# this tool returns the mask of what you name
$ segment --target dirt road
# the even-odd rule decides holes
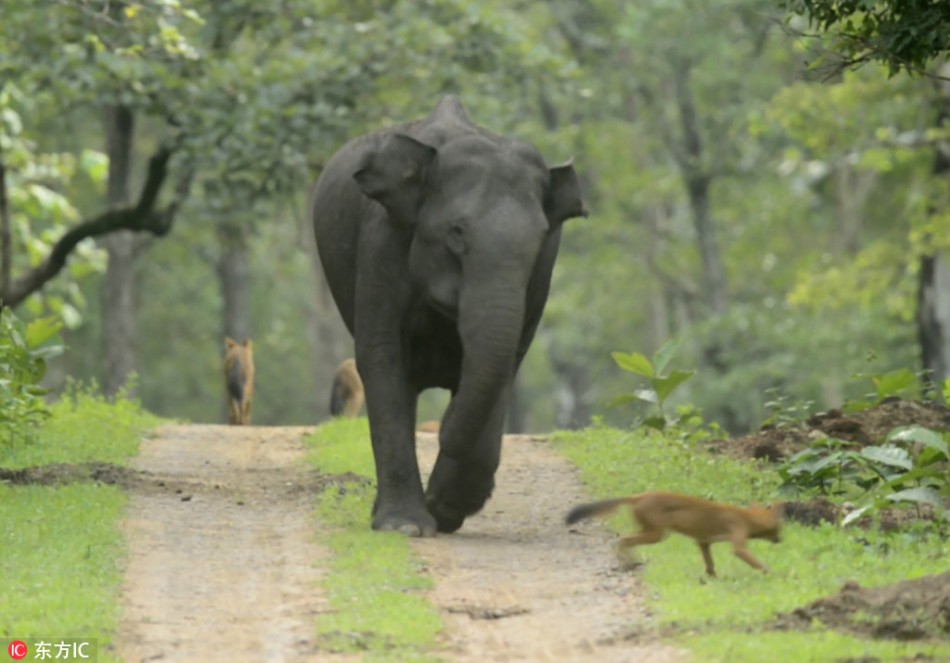
[[[146,442],[133,466],[145,479],[134,483],[126,529],[129,550],[117,654],[126,663],[145,661],[204,662],[319,661],[351,659],[319,650],[313,626],[326,607],[320,593],[321,565],[328,553],[320,547],[313,505],[324,479],[303,465],[301,439],[307,429],[209,426],[167,426]],[[680,661],[684,653],[650,641],[650,622],[635,578],[621,570],[611,548],[611,537],[594,524],[569,531],[561,521],[565,507],[585,497],[573,469],[544,443],[523,436],[508,438],[494,496],[482,513],[468,520],[458,534],[413,541],[413,547],[435,582],[429,599],[439,607],[445,626],[437,654],[447,661]],[[426,472],[434,461],[436,436],[419,434],[420,463]]]

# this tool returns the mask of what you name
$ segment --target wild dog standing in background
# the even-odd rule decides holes
[[[364,390],[362,381],[357,370],[355,360],[351,358],[343,361],[338,367],[334,377],[331,394],[330,411],[332,416],[358,417],[364,403]]]
[[[245,339],[243,344],[239,344],[227,336],[225,342],[225,353],[224,369],[226,389],[228,400],[229,425],[249,425],[251,403],[254,391],[254,367],[252,343],[250,339]]]

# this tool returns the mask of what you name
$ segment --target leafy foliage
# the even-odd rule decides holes
[[[847,524],[867,513],[898,503],[932,506],[940,516],[950,516],[946,501],[950,494],[950,482],[948,472],[950,457],[946,441],[941,434],[919,426],[910,426],[893,429],[879,445],[866,446],[859,450],[848,448],[848,443],[830,438],[817,439],[812,445],[789,458],[777,471],[784,482],[780,489],[788,494],[811,493],[852,497],[863,503],[844,518],[841,524]]]
[[[43,397],[48,391],[39,384],[45,373],[48,359],[61,353],[63,349],[57,338],[62,324],[54,318],[41,318],[26,324],[8,306],[0,310],[0,450],[16,441],[28,438],[32,428],[49,416],[49,409]]]
[[[874,60],[886,63],[892,74],[904,69],[921,70],[931,61],[950,50],[950,7],[946,3],[927,0],[782,0],[781,4],[789,10],[806,15],[815,26],[833,36],[833,48],[846,57],[848,66]]]
[[[670,423],[664,411],[664,405],[672,392],[694,375],[695,371],[674,370],[667,372],[667,366],[682,341],[671,339],[653,355],[652,361],[639,353],[629,353],[613,352],[612,356],[617,365],[624,370],[646,378],[650,381],[651,387],[620,396],[609,404],[614,405],[635,401],[641,401],[657,405],[659,416],[646,418],[643,423],[650,427],[662,430]]]

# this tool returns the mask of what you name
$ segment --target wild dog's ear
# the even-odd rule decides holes
[[[237,345],[237,343],[232,339],[230,337],[226,337],[225,340],[225,346],[226,350],[229,350]]]
[[[586,217],[588,212],[582,201],[580,184],[571,160],[566,163],[549,169],[550,176],[549,185],[545,201],[545,213],[553,229],[567,219],[575,217]]]
[[[382,204],[396,223],[410,226],[414,224],[425,195],[425,186],[428,170],[437,152],[434,148],[403,134],[393,133],[384,139],[379,149],[365,155],[354,177],[362,191],[369,197]]]
[[[252,344],[251,339],[246,337],[244,340],[242,345],[245,347],[250,348]]]

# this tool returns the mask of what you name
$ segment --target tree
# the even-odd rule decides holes
[[[917,73],[923,72],[929,63],[950,51],[950,3],[931,0],[780,0],[780,5],[789,11],[807,17],[811,24],[830,37],[830,49],[825,55],[835,55],[840,59],[832,64],[833,69],[840,71],[874,61],[884,63],[892,75],[902,70]]]
[[[945,79],[950,71],[945,65],[935,73],[928,65],[950,51],[950,4],[925,0],[878,0],[874,2],[858,2],[835,0],[787,0],[781,4],[791,11],[806,15],[810,21],[831,38],[829,53],[841,59],[833,65],[835,70],[852,69],[874,60],[885,64],[891,75],[904,71]],[[950,348],[945,341],[950,335],[946,328],[950,323],[950,298],[946,249],[940,242],[933,242],[941,233],[925,232],[929,246],[922,246],[918,258],[917,310],[916,316],[921,362],[931,384],[950,378]],[[932,174],[946,178],[947,171],[946,144],[939,142],[948,125],[947,96],[944,81],[937,81],[940,90],[933,103],[936,135],[923,142],[924,146],[937,145]],[[937,224],[946,216],[946,201],[937,195],[930,211]]]

